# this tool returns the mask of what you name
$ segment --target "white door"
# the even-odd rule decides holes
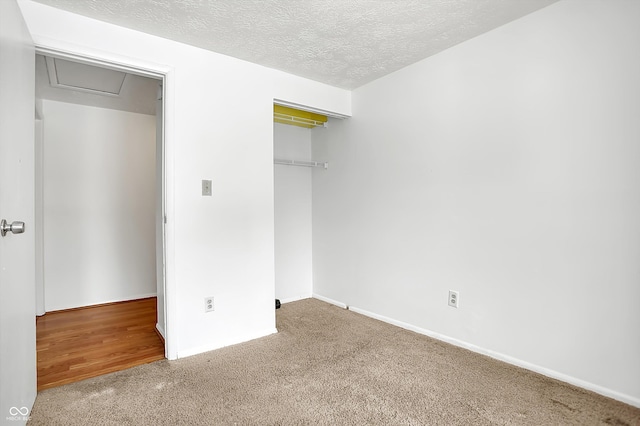
[[[9,223],[20,221],[25,223],[25,233],[17,234],[10,232],[0,238],[0,424],[17,424],[24,423],[33,404],[36,394],[35,300],[34,211],[34,149],[35,49],[22,15],[15,0],[0,0],[0,219],[6,219]]]

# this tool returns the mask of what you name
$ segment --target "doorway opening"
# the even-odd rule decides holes
[[[159,340],[162,358],[167,355],[165,269],[165,217],[164,100],[165,75],[37,47],[36,68],[36,313],[51,324],[51,319],[84,315],[83,324],[88,324],[87,315],[101,317],[117,308],[131,310],[124,315],[146,323],[119,326],[133,330],[149,326]],[[136,352],[135,336],[124,333],[116,344],[113,336],[103,338],[106,348],[111,343],[114,352]],[[39,381],[41,372],[80,370],[67,357],[38,369]],[[99,363],[95,348],[91,354],[75,354],[75,359],[87,363]],[[50,340],[46,346],[38,346],[38,356],[56,348]],[[122,363],[122,369],[133,365],[129,358]],[[84,330],[86,336],[100,333]],[[123,342],[135,343],[130,347],[122,346]],[[116,371],[113,365],[105,370]]]

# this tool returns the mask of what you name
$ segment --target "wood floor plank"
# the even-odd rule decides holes
[[[149,298],[137,300],[49,313],[36,318],[38,390],[41,390],[117,371],[164,358],[164,343],[159,337],[155,328],[157,314],[156,310],[157,298]]]

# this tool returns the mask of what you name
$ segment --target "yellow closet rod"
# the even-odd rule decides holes
[[[299,110],[279,105],[274,105],[274,122],[284,124],[293,125],[306,128],[323,127],[327,127],[327,116],[322,115],[306,111]]]

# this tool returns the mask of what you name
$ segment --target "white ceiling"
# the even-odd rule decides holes
[[[339,87],[352,89],[535,11],[559,0],[274,0],[34,0],[41,3],[100,20],[196,46]]]

